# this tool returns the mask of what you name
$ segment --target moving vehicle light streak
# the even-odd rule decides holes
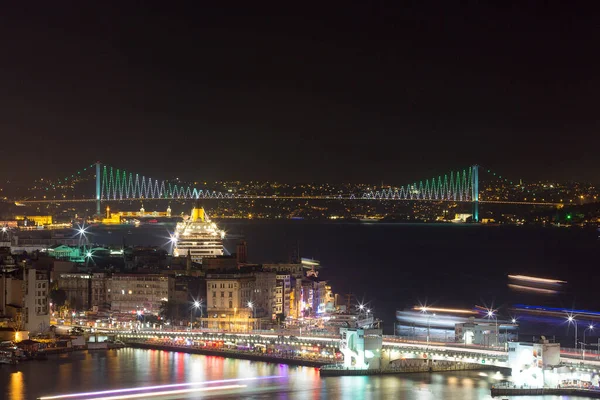
[[[529,276],[519,275],[507,275],[510,279],[534,282],[552,284],[565,284],[568,282],[559,280],[543,278]]]
[[[522,291],[527,291],[541,293],[550,294],[554,294],[558,293],[556,290],[539,288],[527,286],[518,285],[514,284],[509,284],[508,287],[515,290]]]
[[[425,312],[444,312],[449,313],[470,314],[478,314],[476,311],[464,309],[458,309],[440,308],[421,306],[417,306],[413,307],[413,309],[414,310]]]
[[[121,400],[128,399],[145,398],[170,395],[183,394],[198,392],[202,392],[231,389],[242,388],[246,387],[248,385],[224,385],[220,386],[209,387],[199,388],[183,389],[175,390],[161,391],[157,392],[143,393],[124,395],[120,395],[105,397],[93,398],[93,400]]]
[[[209,381],[188,383],[163,385],[138,387],[134,388],[119,389],[102,391],[77,393],[49,396],[44,396],[37,399],[40,400],[59,400],[63,399],[87,397],[99,395],[102,396],[113,394],[120,394],[129,392],[150,391],[150,390],[178,388],[201,385],[207,385],[221,383],[225,383],[260,380],[281,378],[281,375],[275,375],[271,376],[267,376],[246,378],[241,378]]]

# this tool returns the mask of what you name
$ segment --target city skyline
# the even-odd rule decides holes
[[[221,9],[213,5],[168,6],[150,2],[141,7],[120,4],[118,8],[78,5],[66,10],[43,6],[34,10],[10,8],[2,15],[3,36],[12,38],[5,48],[4,93],[0,98],[5,144],[0,154],[0,165],[7,180],[35,179],[50,165],[61,175],[94,159],[160,177],[183,175],[182,179],[363,182],[408,182],[477,163],[502,172],[514,179],[595,182],[598,170],[593,151],[600,143],[591,98],[599,83],[595,77],[598,57],[585,49],[593,48],[592,15],[565,6],[517,9],[481,5],[463,9],[451,5],[377,6],[354,2],[310,8],[280,7]]]

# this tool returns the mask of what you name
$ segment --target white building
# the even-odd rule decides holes
[[[350,369],[381,369],[381,363],[382,335],[382,330],[378,329],[369,329],[341,328],[340,331],[341,336],[340,349],[344,356],[344,367]]]
[[[552,370],[560,365],[560,343],[550,343],[543,336],[539,343],[517,342],[508,342],[508,364],[512,371],[513,382],[518,386],[525,385],[532,387],[542,387],[549,384],[555,387],[555,381],[558,375]]]
[[[493,321],[488,323],[476,322],[473,319],[469,322],[457,323],[455,326],[455,337],[457,342],[461,342],[471,346],[472,344],[485,346],[489,347],[498,345],[505,341],[505,336],[501,337],[498,325]]]

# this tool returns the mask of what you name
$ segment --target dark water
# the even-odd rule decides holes
[[[136,349],[122,349],[100,352],[83,352],[50,357],[48,361],[25,362],[17,366],[0,365],[0,398],[16,400],[27,400],[42,396],[168,384],[259,377],[274,377],[262,380],[229,382],[221,384],[242,384],[247,386],[223,392],[192,394],[158,397],[158,399],[222,398],[283,399],[437,399],[462,400],[491,398],[489,388],[496,380],[488,376],[481,376],[476,372],[433,374],[420,374],[400,376],[321,378],[317,369],[179,353]],[[89,398],[99,398],[105,396],[97,395]]]
[[[248,244],[249,261],[260,263],[289,260],[295,249],[299,247],[301,256],[319,259],[323,267],[320,276],[330,281],[335,292],[341,294],[352,293],[360,300],[367,301],[383,321],[386,332],[392,333],[395,309],[410,307],[420,302],[443,307],[471,307],[476,304],[491,307],[507,307],[515,303],[542,304],[566,307],[600,309],[599,299],[596,295],[600,282],[595,276],[595,270],[600,264],[600,242],[596,229],[437,224],[344,223],[300,221],[257,221],[225,222],[219,223],[229,233],[244,235]],[[520,274],[559,278],[568,281],[565,292],[558,296],[525,296],[507,290],[507,274]],[[128,244],[167,244],[169,226],[112,229],[112,234],[97,232],[97,241],[108,241],[118,245],[124,237]],[[562,335],[568,326],[560,326],[553,332],[538,332],[548,335]],[[235,240],[227,244],[231,251],[235,251]]]

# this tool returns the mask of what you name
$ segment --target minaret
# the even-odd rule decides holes
[[[190,276],[191,274],[192,263],[191,258],[191,251],[192,250],[188,249],[188,253],[186,257],[186,275]]]

